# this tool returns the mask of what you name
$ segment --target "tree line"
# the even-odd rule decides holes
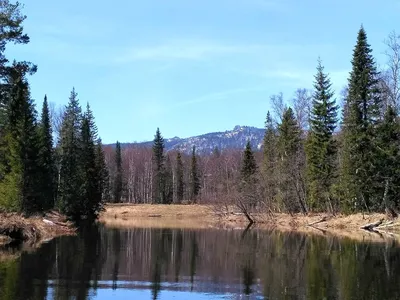
[[[25,44],[29,43],[29,37],[23,31],[23,22],[26,18],[21,12],[21,6],[18,2],[13,4],[6,0],[0,2],[0,26],[1,30],[0,41],[0,210],[22,212],[28,215],[42,212],[55,208],[73,219],[92,219],[96,218],[102,207],[105,197],[105,186],[108,181],[108,170],[106,166],[102,144],[98,135],[93,114],[88,103],[85,111],[82,110],[74,88],[71,93],[68,104],[65,108],[60,120],[60,126],[56,141],[53,137],[52,119],[47,97],[45,95],[40,117],[38,117],[34,101],[31,97],[28,76],[34,74],[37,70],[37,66],[29,62],[10,62],[5,56],[6,45],[10,43]]]
[[[318,59],[312,90],[298,89],[289,104],[281,93],[270,97],[272,110],[267,113],[264,140],[260,151],[253,151],[254,145],[248,143],[244,151],[215,149],[211,155],[197,156],[194,148],[191,156],[176,150],[166,152],[161,132],[157,129],[152,149],[129,147],[124,149],[116,148],[119,155],[118,180],[115,174],[114,149],[105,147],[106,159],[111,174],[110,181],[111,186],[118,182],[118,193],[114,193],[113,200],[140,203],[180,203],[184,200],[194,202],[227,204],[234,203],[247,210],[261,209],[270,211],[301,212],[320,211],[339,212],[396,210],[400,204],[397,196],[400,190],[400,123],[398,115],[400,104],[400,36],[393,31],[386,40],[388,61],[386,70],[378,70],[365,30],[362,26],[358,33],[351,63],[352,67],[347,84],[341,94],[341,103],[336,99],[329,74],[325,72],[322,60]]]

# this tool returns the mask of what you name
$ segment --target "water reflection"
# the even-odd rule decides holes
[[[141,299],[189,299],[226,298],[295,299],[400,299],[398,280],[400,273],[400,249],[393,243],[381,244],[367,243],[290,233],[284,233],[249,230],[244,234],[239,231],[162,229],[116,229],[91,227],[86,229],[77,237],[64,237],[51,241],[35,251],[24,251],[19,257],[0,261],[0,299],[126,299],[131,297]],[[1,249],[12,253],[16,249]]]

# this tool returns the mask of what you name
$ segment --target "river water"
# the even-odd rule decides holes
[[[0,299],[14,300],[43,299],[316,299],[400,299],[400,248],[393,242],[379,243],[355,241],[326,236],[312,236],[296,233],[272,232],[252,229],[248,231],[205,229],[200,230],[139,228],[121,229],[94,226],[84,230],[79,236],[58,238],[44,244],[35,251],[26,249],[20,254],[21,249],[15,248],[0,249],[0,288]]]

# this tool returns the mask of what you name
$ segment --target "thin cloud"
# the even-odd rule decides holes
[[[255,92],[260,91],[265,91],[268,89],[265,87],[251,87],[249,88],[241,88],[226,90],[214,93],[207,94],[190,100],[180,102],[175,105],[178,106],[182,106],[186,105],[197,104],[206,102],[222,100],[227,99],[227,97],[233,95],[243,93]]]

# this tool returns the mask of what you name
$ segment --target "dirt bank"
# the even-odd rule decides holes
[[[63,235],[71,235],[75,234],[75,229],[72,223],[68,222],[65,217],[54,211],[48,213],[44,216],[34,216],[26,218],[19,214],[13,213],[4,213],[0,214],[0,245],[8,243],[11,241],[19,241],[31,244],[29,245],[39,244],[44,241]]]
[[[223,209],[205,205],[156,205],[142,204],[138,205],[124,204],[108,204],[105,211],[100,215],[100,221],[108,226],[117,227],[158,227],[181,228],[224,228],[239,229],[244,228],[249,224],[244,215],[237,211],[234,207],[230,207]],[[396,235],[400,227],[400,219],[390,220],[383,214],[360,214],[331,216],[323,213],[305,215],[299,214],[292,215],[277,213],[275,214],[254,214],[253,216],[256,221],[255,227],[272,230],[287,231],[295,231],[313,234],[341,236],[359,240],[365,240],[384,241],[388,239],[396,239],[400,240],[400,235]],[[383,221],[380,227],[376,227],[373,232],[360,229],[363,225]]]

